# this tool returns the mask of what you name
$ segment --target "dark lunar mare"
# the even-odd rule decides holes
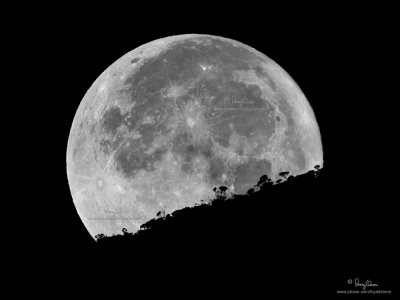
[[[146,102],[146,99],[153,104],[159,100],[159,91],[169,83],[173,82],[182,84],[190,79],[196,78],[200,75],[201,71],[199,64],[213,64],[217,66],[220,72],[218,77],[223,79],[232,80],[232,70],[248,70],[257,65],[260,59],[243,47],[239,46],[234,46],[229,42],[207,38],[200,38],[199,41],[210,40],[210,45],[200,44],[193,40],[188,40],[177,42],[162,53],[154,57],[147,59],[141,67],[125,80],[126,92],[132,97],[132,101],[136,101],[138,95],[144,96]]]
[[[102,128],[108,133],[116,134],[115,133],[117,129],[117,128],[121,126],[124,120],[124,116],[121,113],[120,108],[116,107],[111,107],[106,111],[102,120]]]
[[[234,124],[234,131],[241,137],[246,138],[260,134],[267,140],[274,132],[275,124],[271,122],[274,109],[263,97],[259,85],[246,85],[234,80],[233,72],[240,70],[245,71],[254,70],[257,75],[267,80],[272,90],[277,91],[276,84],[265,70],[260,67],[260,58],[242,46],[234,46],[229,42],[207,37],[177,42],[157,56],[148,59],[124,81],[124,88],[119,91],[137,104],[124,116],[117,107],[111,107],[104,115],[102,126],[104,131],[115,136],[111,139],[101,141],[102,145],[113,152],[119,147],[115,157],[119,169],[128,177],[133,177],[141,168],[150,171],[154,170],[154,163],[160,160],[167,150],[166,146],[157,150],[154,154],[148,155],[144,153],[152,143],[156,134],[166,134],[166,124],[159,121],[152,124],[143,124],[143,117],[149,116],[172,115],[171,101],[166,101],[160,92],[173,83],[183,86],[197,80],[196,84],[177,100],[178,110],[191,100],[194,94],[203,103],[205,121],[211,126],[211,137],[223,147],[229,147],[229,137],[232,132],[228,123]],[[219,180],[223,173],[230,172],[235,174],[235,185],[246,186],[250,183],[255,183],[262,175],[271,173],[271,162],[251,160],[229,171],[222,160],[213,156],[210,139],[196,144],[188,131],[183,130],[177,133],[171,144],[172,152],[183,158],[182,172],[192,173],[194,157],[201,156],[207,159],[210,167],[209,174],[210,181]],[[131,140],[129,146],[120,146],[127,142],[117,130],[124,125],[130,131],[137,129],[142,135],[140,141]],[[211,77],[202,77],[201,64],[214,66],[218,73]],[[280,109],[286,116],[289,109],[284,93],[278,93]],[[205,100],[204,95],[214,96],[214,100]],[[300,166],[305,164],[299,157],[296,162]],[[293,129],[293,120],[288,117],[288,123]],[[295,156],[303,157],[299,148]],[[239,147],[237,151],[242,154],[243,149]]]
[[[135,176],[137,172],[143,169],[149,172],[153,172],[156,168],[155,163],[161,161],[162,157],[168,151],[165,147],[156,149],[153,153],[149,154],[145,153],[146,147],[138,140],[132,140],[129,146],[124,147],[115,154],[115,160],[117,165],[117,169],[123,173],[126,178],[131,178]]]

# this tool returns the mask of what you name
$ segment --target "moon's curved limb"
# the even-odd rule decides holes
[[[293,170],[300,173],[313,168],[316,163],[322,166],[322,149],[318,127],[311,108],[303,94],[291,78],[274,62],[254,49],[238,42],[226,38],[203,35],[183,35],[165,38],[148,43],[130,52],[119,59],[104,72],[99,77],[87,92],[79,108],[72,127],[67,152],[67,158],[68,176],[78,211],[87,228],[93,236],[100,232],[108,234],[119,232],[122,226],[131,231],[136,231],[143,222],[151,218],[161,206],[144,206],[142,201],[138,201],[138,197],[148,197],[142,195],[138,186],[134,186],[112,168],[113,157],[94,157],[90,147],[94,145],[89,129],[83,130],[80,125],[84,122],[91,124],[98,122],[104,108],[111,102],[125,110],[128,102],[121,104],[121,99],[114,101],[116,91],[124,88],[125,79],[135,73],[149,59],[157,56],[171,48],[180,41],[206,37],[226,41],[235,46],[245,48],[264,61],[263,67],[276,83],[280,92],[285,94],[285,103],[289,108],[295,124],[296,138],[307,157],[307,165],[304,170]],[[171,89],[164,95],[176,100],[180,97],[190,88],[197,85],[196,80],[182,88],[182,85],[174,86],[170,79]],[[216,147],[221,150],[220,155],[234,165],[243,162],[241,156],[236,156],[234,147],[229,151]],[[196,119],[189,109],[188,116],[183,119],[179,117],[171,124],[175,129],[179,128],[181,123],[192,124],[190,128],[195,129]],[[277,131],[274,145],[270,149],[271,153],[278,153],[283,148],[282,137],[286,127],[282,126],[281,131]],[[274,164],[273,174],[277,174],[281,167],[285,167],[277,155],[273,156],[265,151],[265,157],[260,154],[260,159],[268,158],[272,160]],[[211,197],[210,186],[200,185],[197,199]],[[73,159],[73,145],[80,138],[84,146],[80,154]],[[169,191],[178,197],[188,198],[183,184],[180,190]],[[200,65],[201,69],[212,79],[213,74],[208,65]],[[132,204],[135,209],[135,217],[129,216],[125,221],[124,208],[131,213]],[[263,89],[263,82],[257,83],[265,95],[273,95],[268,88]],[[186,183],[191,186],[195,186],[197,178]],[[229,120],[229,116],[225,119],[218,119],[214,124]],[[277,114],[281,113],[279,109],[280,102],[276,102]],[[159,191],[149,192],[156,197]],[[110,220],[115,216],[121,220]],[[107,209],[108,215],[101,214]],[[141,182],[145,184],[150,177]],[[166,143],[160,139],[159,144]],[[178,203],[175,208],[183,206]],[[168,207],[172,211],[175,207]],[[212,123],[212,118],[207,119]],[[102,184],[97,183],[102,179]]]

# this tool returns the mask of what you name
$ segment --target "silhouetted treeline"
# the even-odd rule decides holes
[[[279,244],[301,242],[303,246],[311,236],[319,236],[320,225],[324,218],[322,212],[318,210],[318,205],[324,203],[324,195],[317,192],[321,173],[317,167],[315,171],[311,171],[306,174],[294,177],[285,172],[279,175],[283,178],[278,180],[279,184],[274,183],[265,175],[261,177],[257,185],[245,195],[233,195],[230,199],[226,200],[227,187],[220,187],[214,191],[218,197],[209,204],[205,204],[177,211],[170,215],[164,216],[161,211],[158,218],[141,225],[143,229],[135,234],[130,233],[125,230],[119,235],[108,237],[101,235],[97,236],[96,247],[105,248],[111,251],[118,249],[125,251],[131,247],[136,250],[153,251],[162,247],[166,251],[178,250],[207,251],[212,248],[229,249],[233,247],[237,249],[244,247],[248,250],[254,247],[259,251],[264,247],[266,240],[270,240],[275,246]]]

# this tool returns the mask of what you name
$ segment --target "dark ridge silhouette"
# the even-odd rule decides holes
[[[323,227],[328,235],[330,228],[323,226],[329,224],[329,217],[324,216],[324,202],[323,195],[317,193],[319,181],[323,179],[323,173],[318,168],[308,173],[294,177],[287,172],[281,173],[282,183],[277,184],[265,175],[261,177],[257,185],[244,195],[231,195],[228,200],[227,187],[214,188],[217,197],[213,202],[189,208],[185,208],[168,215],[161,211],[156,218],[142,225],[140,231],[135,234],[129,233],[125,228],[121,234],[109,237],[104,235],[96,236],[97,241],[96,246],[108,253],[124,253],[129,256],[129,251],[142,252],[147,254],[161,252],[165,255],[180,256],[180,259],[186,255],[203,254],[212,253],[212,249],[217,249],[247,255],[251,252],[257,257],[264,251],[275,252],[281,254],[290,253],[287,260],[298,258],[303,254],[310,255],[317,254],[319,247],[324,247],[326,235],[320,234]]]
[[[208,274],[216,279],[221,273],[233,280],[258,280],[257,285],[282,290],[290,289],[294,290],[308,287],[314,290],[327,285],[323,282],[338,278],[330,276],[330,270],[338,270],[349,262],[340,258],[350,257],[341,247],[348,249],[351,241],[343,237],[343,232],[348,229],[341,225],[339,206],[335,198],[327,197],[326,171],[317,169],[302,175],[292,176],[287,173],[281,174],[282,183],[276,184],[267,176],[261,176],[257,184],[244,195],[228,195],[228,189],[223,186],[214,188],[217,198],[210,203],[180,210],[168,215],[160,212],[158,217],[144,224],[139,232],[132,234],[125,230],[119,235],[110,237],[102,236],[93,242],[95,255],[102,257],[99,263],[106,264],[109,258],[117,258],[119,263],[132,272],[138,268],[156,270],[153,276],[163,276],[177,270],[184,277],[188,274]]]

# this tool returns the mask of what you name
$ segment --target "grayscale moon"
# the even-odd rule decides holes
[[[179,209],[209,202],[215,197],[213,187],[226,186],[230,194],[244,194],[255,185],[263,174],[276,181],[280,172],[288,171],[293,175],[302,174],[323,164],[323,154],[319,129],[312,108],[296,83],[277,63],[255,49],[234,40],[216,36],[191,34],[168,37],[150,42],[126,54],[115,62],[100,75],[89,89],[81,102],[72,124],[67,149],[67,169],[69,185],[77,211],[88,231],[94,237],[98,234],[121,234],[124,227],[130,232],[137,232],[141,225],[154,218],[160,210],[168,214]]]

